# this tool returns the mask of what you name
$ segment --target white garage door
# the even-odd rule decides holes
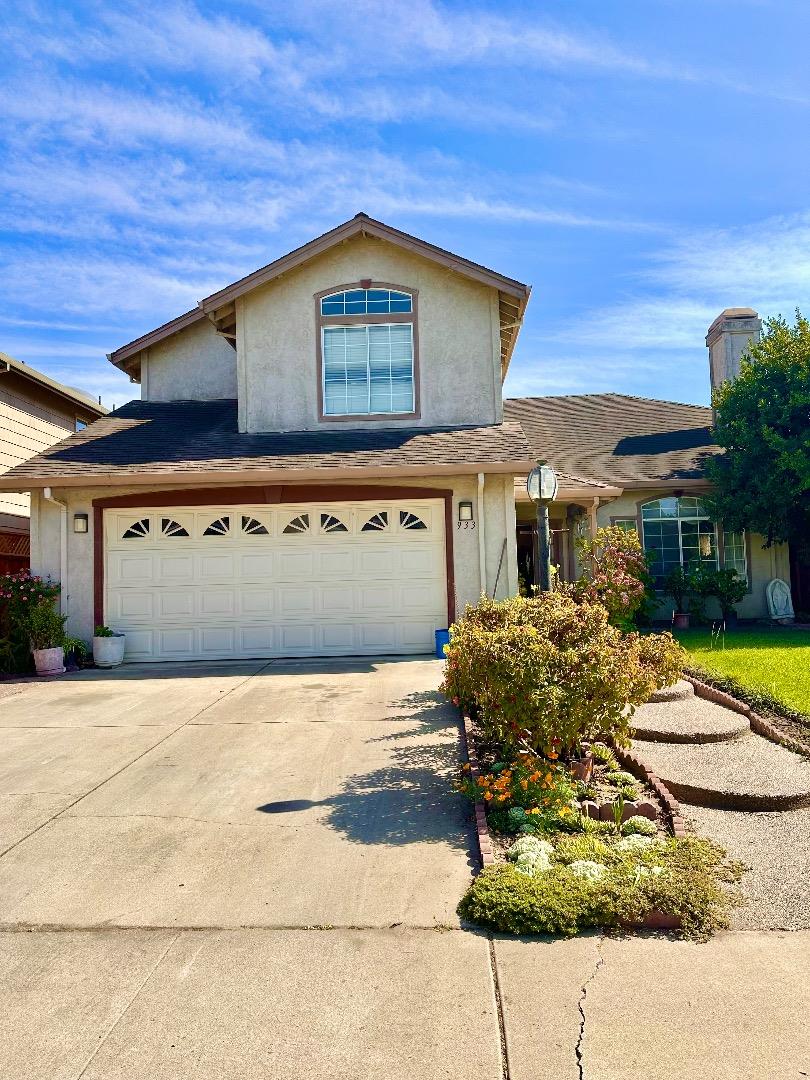
[[[105,511],[105,615],[108,624],[127,633],[128,660],[163,660],[403,653],[426,653],[433,649],[435,630],[448,625],[443,501],[415,500],[407,503],[355,503],[115,509]]]

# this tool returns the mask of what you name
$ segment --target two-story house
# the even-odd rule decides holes
[[[32,490],[32,566],[63,581],[62,602],[72,633],[87,638],[99,622],[126,631],[128,660],[173,660],[284,656],[428,653],[435,635],[483,593],[500,598],[518,592],[520,574],[531,579],[534,511],[525,494],[525,476],[539,456],[552,462],[561,478],[552,516],[555,559],[565,580],[577,575],[575,536],[612,522],[638,530],[659,584],[674,565],[730,566],[749,580],[742,616],[766,616],[765,585],[772,578],[790,576],[785,545],[764,549],[761,538],[723,531],[705,511],[703,463],[714,447],[709,408],[607,394],[503,400],[502,387],[531,289],[525,285],[361,214],[199,303],[198,307],[115,351],[109,359],[140,385],[143,396],[0,478],[0,488]],[[715,320],[708,337],[713,383],[734,376],[748,341],[760,331],[755,311],[732,309]]]
[[[150,660],[430,652],[435,633],[484,590],[502,597],[517,591],[514,479],[534,464],[521,424],[503,421],[502,386],[529,293],[527,286],[361,215],[202,301],[198,307],[113,353],[110,360],[141,384],[142,400],[132,402],[3,478],[32,490],[32,564],[37,571],[61,579],[69,629],[86,639],[99,622],[127,632],[127,659]]]
[[[4,353],[0,353],[0,474],[23,462],[40,451],[62,440],[69,434],[83,429],[108,410],[83,392],[59,383],[28,365]],[[30,551],[30,499],[26,491],[0,493],[0,573],[12,573],[28,568]]]

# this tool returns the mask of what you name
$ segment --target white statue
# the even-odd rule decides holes
[[[780,623],[792,622],[794,618],[794,612],[790,587],[784,580],[776,578],[770,581],[766,587],[766,597],[769,613],[773,620]]]

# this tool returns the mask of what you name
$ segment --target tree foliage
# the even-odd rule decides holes
[[[760,343],[751,343],[737,379],[718,388],[712,399],[716,411],[715,438],[726,452],[709,462],[706,470],[716,489],[708,501],[713,513],[728,529],[756,531],[766,538],[766,546],[789,540],[807,550],[810,543],[810,322],[797,311],[794,326],[780,317],[768,320]]]

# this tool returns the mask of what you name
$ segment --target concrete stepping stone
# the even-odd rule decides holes
[[[656,703],[683,700],[689,698],[694,697],[694,688],[692,684],[685,680],[681,679],[675,683],[654,691],[650,699],[650,703]]]
[[[631,723],[635,730],[635,737],[640,740],[673,743],[704,743],[728,741],[751,731],[748,719],[744,716],[705,700],[693,697],[648,704],[639,707],[633,715]]]
[[[643,742],[636,746],[644,760],[680,801],[688,804],[749,812],[787,810],[810,807],[810,762],[789,751],[752,733],[727,741],[703,744]]]

